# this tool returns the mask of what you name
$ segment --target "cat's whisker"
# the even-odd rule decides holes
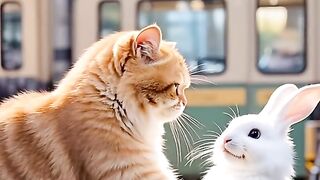
[[[220,137],[218,135],[214,134],[205,134],[204,136],[205,138],[203,139],[206,139],[211,142],[215,142],[216,138],[211,138],[214,137]],[[209,133],[212,133],[208,131],[206,131]]]
[[[220,136],[223,131],[221,127],[215,122],[212,123],[214,123],[217,128],[218,126],[218,128],[220,132],[221,133],[218,133]]]
[[[228,107],[232,112],[235,118],[236,116],[237,118],[237,115],[235,111],[230,107]]]
[[[207,65],[203,63],[204,64],[200,64],[192,67],[190,66],[188,66],[188,68],[189,72],[192,73],[197,69],[200,67]]]
[[[197,88],[193,87],[192,83],[189,88],[191,89],[195,89]]]
[[[197,144],[208,141],[212,141],[212,138],[205,138],[200,140],[199,140],[194,144]],[[205,135],[204,134],[204,136],[205,136]],[[209,137],[210,137],[210,136],[209,135]]]
[[[193,162],[198,159],[203,159],[207,158],[203,155],[210,154],[212,150],[213,149],[206,149],[208,150],[203,150],[196,155],[191,157],[191,158],[187,160],[186,165],[192,165]]]
[[[187,157],[186,158],[188,161],[191,160],[190,162],[200,158],[202,159],[202,156],[203,152],[209,151],[213,151],[213,148],[212,147],[208,145],[208,146],[195,149],[192,153],[189,153],[191,154]]]
[[[195,148],[193,152],[197,152],[198,153],[202,151],[203,150],[207,149],[211,149],[211,147],[213,144],[212,140],[211,142],[207,142],[200,145]]]
[[[228,116],[232,119],[231,120],[235,118],[236,117],[234,117],[230,114],[226,112],[223,112],[223,114]]]
[[[193,122],[195,121],[193,120],[189,117],[184,114],[182,114],[181,117],[185,119],[197,128],[200,129],[201,129],[200,124],[199,126],[197,122]]]
[[[205,142],[198,146],[199,147],[201,147],[213,144],[213,142],[211,141],[207,142]]]
[[[174,121],[174,128],[176,132],[178,145],[179,146],[178,150],[179,148],[179,156],[177,160],[177,166],[182,160],[182,139],[181,141],[182,135],[179,128],[178,123],[177,121]]]
[[[212,133],[218,136],[220,136],[222,132],[220,133],[217,132],[212,130],[208,130],[209,133]]]
[[[213,135],[217,137],[220,135],[218,133],[213,131],[209,131],[210,133],[214,133],[214,134],[210,134],[207,136],[208,138],[201,139],[196,142],[195,143],[196,147],[185,156],[185,157],[187,160],[186,165],[190,165],[197,159],[204,159],[208,158],[212,154],[215,141],[216,138],[211,138],[212,135]]]
[[[182,144],[182,139],[181,141],[182,135],[178,126],[177,122],[174,122],[174,127],[176,131],[177,136],[177,140],[179,148],[178,148],[179,150],[178,154],[179,156],[177,160],[177,166],[182,160],[182,147],[183,149]]]
[[[189,67],[195,69],[199,67],[207,65],[204,63],[200,63],[202,64],[198,64],[194,66],[191,66]]]
[[[192,151],[193,152],[188,153],[188,155],[192,154],[194,152],[198,149],[202,147],[204,143],[211,142],[213,141],[210,139],[202,139],[200,140],[199,140],[193,144],[197,145],[196,146]]]
[[[195,84],[196,85],[201,85],[203,83],[194,81],[191,80],[191,85]]]
[[[236,105],[237,115],[238,118],[240,115],[240,111],[238,105]]]
[[[209,77],[204,75],[194,74],[189,77],[194,78],[199,78],[210,81],[213,83]]]
[[[181,117],[178,117],[177,122],[178,125],[182,131],[184,135],[189,135],[184,137],[186,137],[186,139],[189,139],[188,136],[190,137],[192,142],[194,141],[193,138],[193,137],[185,126],[185,125],[182,120]]]
[[[198,73],[210,71],[215,71],[215,69],[202,69],[195,71],[191,72],[191,75],[198,75]]]
[[[203,168],[207,166],[212,166],[213,164],[212,165],[212,160],[209,158],[211,157],[208,158],[202,162],[200,163],[200,167]],[[212,156],[212,154],[207,154],[210,156]]]
[[[184,113],[179,117],[178,116],[177,120],[170,123],[170,128],[174,137],[174,141],[176,146],[177,151],[177,161],[180,162],[182,161],[182,149],[181,142],[183,141],[186,145],[186,149],[188,153],[192,151],[193,147],[194,138],[192,134],[188,131],[191,130],[199,139],[200,137],[192,125],[200,129],[203,125],[194,118]]]
[[[187,119],[188,119],[190,123],[191,123],[199,129],[203,129],[200,127],[206,127],[196,119],[193,117],[185,113],[183,113],[182,116],[183,116]]]
[[[212,138],[212,137],[216,138],[220,136],[219,135],[213,134],[207,134],[203,136],[205,137]]]
[[[179,157],[177,162],[177,166],[183,159],[183,154],[182,156],[183,151],[183,147],[182,144],[184,140],[185,142],[185,138],[183,138],[183,134],[182,134],[177,122],[174,123],[175,125],[176,132],[178,136],[178,140],[180,148],[179,147],[180,152],[179,153]]]
[[[207,157],[211,154],[213,150],[212,151],[212,147],[208,146],[208,147],[193,149],[195,150],[193,152],[189,154],[188,161],[187,159],[186,165],[192,165],[193,161],[195,161],[197,159],[203,159]]]
[[[198,148],[194,149],[194,153],[197,153],[197,155],[202,152],[206,150],[210,150],[208,149],[212,150],[211,144],[206,144],[208,145],[204,145],[200,147],[196,147]]]
[[[192,83],[197,84],[196,82],[199,81],[199,83],[202,82],[208,83],[212,85],[215,85],[216,87],[217,84],[207,79],[203,79],[195,77],[194,76],[196,75],[194,75],[190,77]]]
[[[176,152],[177,162],[180,162],[180,159],[179,159],[181,152],[179,137],[176,136],[178,136],[175,128],[174,122],[170,122],[169,125],[170,129],[172,133],[174,142],[175,142]]]
[[[211,157],[212,151],[214,150],[211,149],[206,150],[202,151],[201,155],[201,159],[206,159],[210,157]]]
[[[184,141],[186,144],[187,151],[190,152],[193,147],[192,148],[192,144],[189,139],[188,136],[189,134],[189,138],[190,136],[192,142],[193,142],[193,138],[191,134],[189,132],[179,120],[178,118],[177,122],[179,129],[180,127],[180,132],[182,133],[182,137]],[[188,135],[186,134],[187,132],[188,134]]]
[[[198,67],[196,66],[192,66],[187,63],[186,65],[189,72],[190,72]]]
[[[196,148],[195,151],[195,152],[200,153],[206,150],[210,150],[213,151],[213,147],[214,143],[213,142],[209,142],[205,144]]]
[[[206,80],[197,78],[191,78],[191,83],[194,84],[200,85],[204,83],[202,82],[206,83],[216,86],[216,84],[211,82],[211,81]]]
[[[186,124],[197,137],[197,138],[201,138],[200,137],[193,127],[187,122],[186,123],[187,120],[182,116],[180,116],[181,120],[181,122]]]

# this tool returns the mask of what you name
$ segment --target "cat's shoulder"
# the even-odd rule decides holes
[[[51,101],[51,99],[48,92],[24,92],[10,98],[4,99],[0,104],[0,117],[4,117],[8,116],[17,112],[26,112],[30,111],[30,112],[35,109],[50,101]]]
[[[26,91],[28,92],[23,92],[13,96],[5,99],[0,103],[0,107],[5,106],[11,105],[17,103],[25,101],[34,100],[32,99],[37,99],[46,95],[48,93],[46,92],[42,92]]]

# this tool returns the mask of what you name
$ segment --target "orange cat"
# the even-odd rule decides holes
[[[94,180],[103,179],[118,180],[145,179],[156,180],[177,179],[162,151],[164,129],[163,124],[180,116],[186,105],[184,90],[190,86],[190,76],[183,57],[178,53],[173,44],[162,40],[160,28],[155,25],[151,25],[139,31],[122,32],[111,35],[94,44],[87,50],[53,92],[35,93],[25,93],[8,100],[0,106],[0,179],[10,180],[27,179],[55,179],[68,180],[79,179]]]

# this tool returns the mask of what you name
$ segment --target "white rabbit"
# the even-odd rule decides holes
[[[259,114],[251,114],[238,117],[231,121],[227,128],[217,139],[214,145],[212,159],[214,166],[209,169],[203,180],[290,180],[295,174],[293,167],[294,163],[294,156],[293,143],[288,134],[290,126],[304,119],[311,114],[320,100],[320,84],[316,85],[311,85],[298,89],[295,85],[289,84],[285,84],[276,89],[270,98],[267,104]]]

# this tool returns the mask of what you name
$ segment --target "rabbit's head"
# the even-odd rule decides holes
[[[238,117],[232,120],[226,129],[216,141],[214,147],[213,160],[215,165],[228,167],[228,168],[240,171],[250,171],[258,173],[280,173],[284,175],[293,176],[294,172],[293,168],[294,158],[293,143],[288,134],[290,126],[304,119],[311,114],[320,100],[320,85],[311,85],[298,89],[295,85],[289,84],[279,86],[271,96],[267,104],[259,114],[251,114]]]

